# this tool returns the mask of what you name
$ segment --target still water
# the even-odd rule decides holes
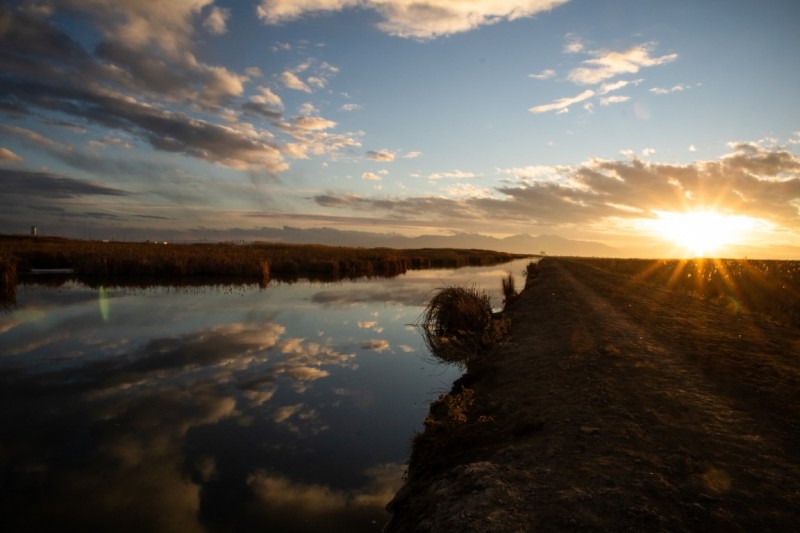
[[[429,403],[456,380],[460,369],[433,362],[416,327],[422,308],[436,288],[453,284],[476,285],[492,292],[494,305],[501,305],[500,280],[510,270],[521,283],[527,259],[496,267],[417,271],[399,277],[330,283],[272,284],[268,286],[130,289],[93,289],[74,282],[59,287],[19,286],[16,309],[0,313],[0,494],[5,531],[378,531],[388,517],[383,508],[400,486],[412,438],[422,427]]]

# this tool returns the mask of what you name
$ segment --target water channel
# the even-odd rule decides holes
[[[425,303],[437,288],[454,284],[484,287],[499,307],[501,277],[511,271],[521,284],[527,259],[493,267],[414,271],[391,279],[368,279],[331,283],[273,283],[262,289],[256,286],[163,287],[146,289],[92,288],[71,281],[60,286],[23,285],[18,288],[16,308],[0,313],[0,482],[6,531],[56,530],[113,531],[379,531],[388,516],[383,508],[400,486],[413,435],[421,429],[430,402],[449,388],[461,370],[434,361],[415,326]]]

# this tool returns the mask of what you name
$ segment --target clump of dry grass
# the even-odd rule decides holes
[[[423,312],[421,325],[426,343],[435,356],[447,362],[465,363],[471,358],[485,351],[498,341],[507,331],[507,322],[493,315],[490,296],[486,292],[473,287],[450,286],[442,289],[431,299]]]
[[[504,307],[513,301],[518,295],[516,288],[516,282],[513,273],[508,272],[506,277],[501,280],[503,297],[503,303]]]

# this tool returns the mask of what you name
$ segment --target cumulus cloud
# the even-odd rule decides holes
[[[530,112],[538,114],[550,111],[554,111],[558,112],[567,110],[572,105],[586,100],[593,97],[595,95],[595,91],[588,89],[573,97],[567,97],[558,99],[549,104],[540,105],[529,108]]]
[[[281,80],[285,87],[295,90],[310,93],[312,92],[311,88],[304,82],[294,73],[290,71],[284,71],[281,75]]]
[[[494,24],[501,21],[533,16],[541,12],[550,10],[566,2],[568,0],[512,0],[504,2],[498,2],[494,0],[368,0],[306,0],[299,2],[292,0],[262,0],[257,9],[258,16],[266,23],[276,24],[297,19],[307,14],[323,12],[332,12],[357,7],[377,11],[381,18],[377,28],[391,35],[424,40],[471,30],[484,25]]]
[[[268,87],[259,87],[257,93],[250,98],[250,101],[259,104],[267,104],[281,110],[284,106],[281,98]]]
[[[50,6],[42,17],[29,10],[0,7],[6,30],[0,34],[0,61],[4,66],[4,75],[0,80],[0,90],[14,106],[0,105],[0,112],[31,118],[31,128],[14,137],[83,170],[97,174],[113,170],[134,175],[150,174],[155,163],[137,160],[114,161],[96,149],[110,143],[95,138],[81,144],[54,142],[40,134],[52,120],[43,116],[58,113],[69,118],[60,122],[77,129],[77,122],[108,130],[104,137],[123,139],[130,145],[148,146],[161,153],[178,154],[271,177],[289,168],[285,158],[301,159],[316,156],[333,156],[343,148],[360,146],[360,133],[333,133],[336,122],[317,115],[285,119],[283,102],[274,87],[260,86],[244,100],[246,84],[253,78],[263,76],[259,69],[249,68],[242,74],[197,60],[191,50],[194,25],[206,24],[209,31],[220,31],[229,12],[204,1],[153,2],[149,0],[122,3],[105,0],[68,0],[44,3]],[[311,59],[288,71],[275,73],[281,87],[310,92],[312,87],[300,78],[301,72],[315,87],[322,87],[339,69],[325,62]],[[92,51],[57,25],[56,15],[66,8],[99,30],[100,39]],[[117,31],[123,22],[139,26],[134,33]],[[154,34],[159,32],[171,35],[162,39]],[[147,18],[161,15],[163,21]]]
[[[67,8],[84,13],[92,18],[103,31],[107,38],[123,43],[130,47],[139,49],[155,46],[174,57],[181,55],[188,47],[194,31],[194,19],[200,15],[204,8],[212,5],[214,0],[174,0],[167,2],[156,0],[141,0],[122,2],[115,0],[43,0],[39,5],[47,7],[49,12],[54,12],[58,9]],[[225,11],[213,7],[209,17],[219,17],[225,15],[214,15],[215,11]]]
[[[661,65],[674,61],[678,56],[674,53],[655,57],[651,56],[653,44],[641,44],[620,52],[604,50],[597,50],[589,53],[595,57],[584,61],[583,66],[571,70],[568,75],[569,80],[579,85],[597,84],[621,74],[636,74],[641,68]]]
[[[372,181],[380,181],[382,178],[378,175],[372,172],[367,171],[362,173],[361,178],[365,180]]]
[[[352,103],[348,103],[341,106],[340,107],[340,111],[344,111],[348,112],[355,111],[362,109],[363,106],[359,104]]]
[[[460,228],[485,225],[489,221],[501,221],[510,225],[598,223],[611,218],[626,219],[645,216],[649,213],[713,208],[764,219],[785,228],[800,227],[800,157],[780,147],[769,149],[754,143],[733,144],[733,152],[717,159],[682,165],[645,162],[631,155],[630,159],[621,161],[594,160],[578,166],[551,167],[547,173],[538,168],[530,172],[520,169],[503,170],[514,180],[494,190],[494,196],[456,199],[434,197],[370,198],[348,195],[319,195],[313,199],[318,205],[345,210],[383,213],[397,220]],[[652,154],[651,149],[645,149],[644,155]]]
[[[226,28],[227,21],[230,16],[230,9],[221,8],[214,6],[209,13],[203,23],[206,30],[215,35],[220,35],[227,32],[227,26]]]
[[[402,156],[405,159],[412,159],[420,157],[422,153],[418,151],[411,151]]]
[[[378,150],[377,151],[371,150],[366,153],[368,159],[376,161],[389,162],[394,161],[396,157],[396,154],[386,149]]]
[[[315,131],[329,129],[336,126],[336,122],[321,117],[307,116],[300,116],[292,119],[292,124],[296,127],[302,130],[308,130]]]

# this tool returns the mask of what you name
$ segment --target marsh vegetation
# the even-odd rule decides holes
[[[14,285],[23,277],[37,270],[63,270],[89,284],[101,282],[114,285],[171,284],[228,281],[267,284],[270,279],[296,280],[301,278],[327,280],[380,276],[389,277],[399,275],[409,270],[491,265],[509,261],[523,256],[494,251],[459,249],[410,249],[366,248],[260,242],[246,244],[220,243],[177,244],[161,242],[115,242],[74,240],[52,237],[0,236],[0,272],[4,301],[13,300]]]

